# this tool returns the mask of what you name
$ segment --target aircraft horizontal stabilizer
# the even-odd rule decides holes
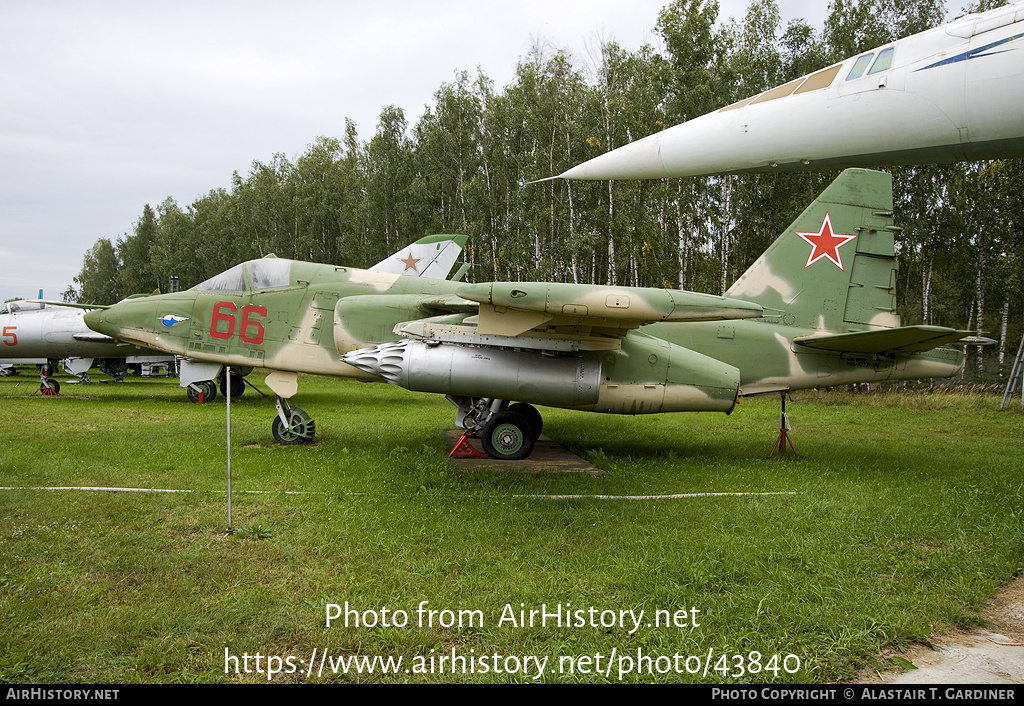
[[[918,353],[928,351],[942,345],[959,342],[966,337],[973,336],[973,331],[958,330],[942,327],[920,325],[841,334],[805,336],[795,338],[794,343],[812,348],[831,351],[872,354],[897,353]]]

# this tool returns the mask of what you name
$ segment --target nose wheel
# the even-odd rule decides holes
[[[190,384],[186,388],[186,393],[189,400],[194,403],[200,403],[211,402],[217,396],[217,387],[215,381],[209,380]]]
[[[40,382],[39,394],[43,396],[59,396],[60,386],[59,382],[51,378],[45,378]]]
[[[58,381],[51,377],[56,366],[54,361],[50,361],[45,365],[39,366],[40,378],[40,386],[37,392],[42,396],[59,396],[60,389],[60,385]]]
[[[291,406],[284,398],[277,398],[278,415],[274,419],[272,426],[272,432],[275,439],[282,445],[294,445],[311,443],[314,439],[316,428],[314,419],[303,409]]]

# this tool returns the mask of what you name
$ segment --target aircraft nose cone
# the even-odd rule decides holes
[[[652,135],[594,158],[559,175],[561,178],[587,180],[664,178],[671,176],[662,160],[662,144],[665,136],[665,132]]]
[[[117,329],[117,314],[111,308],[93,310],[86,313],[83,318],[86,325],[93,330],[106,335],[112,335]]]

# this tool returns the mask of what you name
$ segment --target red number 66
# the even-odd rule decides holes
[[[216,304],[211,318],[210,335],[215,338],[226,340],[232,337],[235,331],[237,306],[233,303],[221,301]],[[239,334],[242,341],[256,346],[264,340],[265,330],[262,322],[252,319],[253,316],[264,317],[268,314],[266,307],[255,305],[247,305],[242,308],[242,320]],[[218,330],[218,324],[222,321],[226,323],[226,330]],[[249,334],[254,327],[256,333]],[[231,313],[225,313],[226,309]]]

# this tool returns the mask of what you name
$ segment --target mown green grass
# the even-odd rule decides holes
[[[549,658],[545,681],[617,681],[618,673],[557,673],[561,656],[713,655],[712,670],[704,674],[630,672],[623,681],[810,682],[844,681],[876,663],[881,648],[928,640],[933,631],[977,625],[985,602],[1006,581],[1023,570],[1024,415],[997,411],[998,397],[922,394],[802,396],[788,406],[798,458],[766,459],[779,427],[778,399],[745,400],[732,415],[690,414],[620,417],[544,409],[546,434],[608,471],[605,476],[461,470],[447,461],[443,434],[455,411],[445,400],[387,386],[303,377],[296,402],[316,416],[319,442],[309,447],[278,447],[270,436],[273,400],[248,393],[232,405],[233,536],[226,536],[224,401],[192,406],[174,381],[134,379],[118,385],[64,386],[60,399],[33,397],[33,378],[0,379],[0,485],[22,488],[0,492],[0,680],[18,682],[266,681],[266,674],[225,674],[224,654],[293,656],[302,673],[276,675],[274,681],[306,681],[305,664],[315,648],[335,655],[430,656],[530,655]],[[559,605],[604,610],[699,610],[699,627],[521,627],[497,624],[504,607]],[[325,626],[325,605],[348,603],[360,611],[407,610],[412,622],[403,628]],[[531,674],[315,674],[310,681],[531,681]],[[486,622],[472,627],[417,627],[415,610],[422,600],[435,610],[480,610]],[[800,670],[737,675],[737,657],[757,651],[766,666],[772,654],[799,656]],[[649,500],[539,497],[548,495],[625,496],[739,492],[794,494]],[[31,490],[40,486],[94,486],[193,490],[188,495]]]

